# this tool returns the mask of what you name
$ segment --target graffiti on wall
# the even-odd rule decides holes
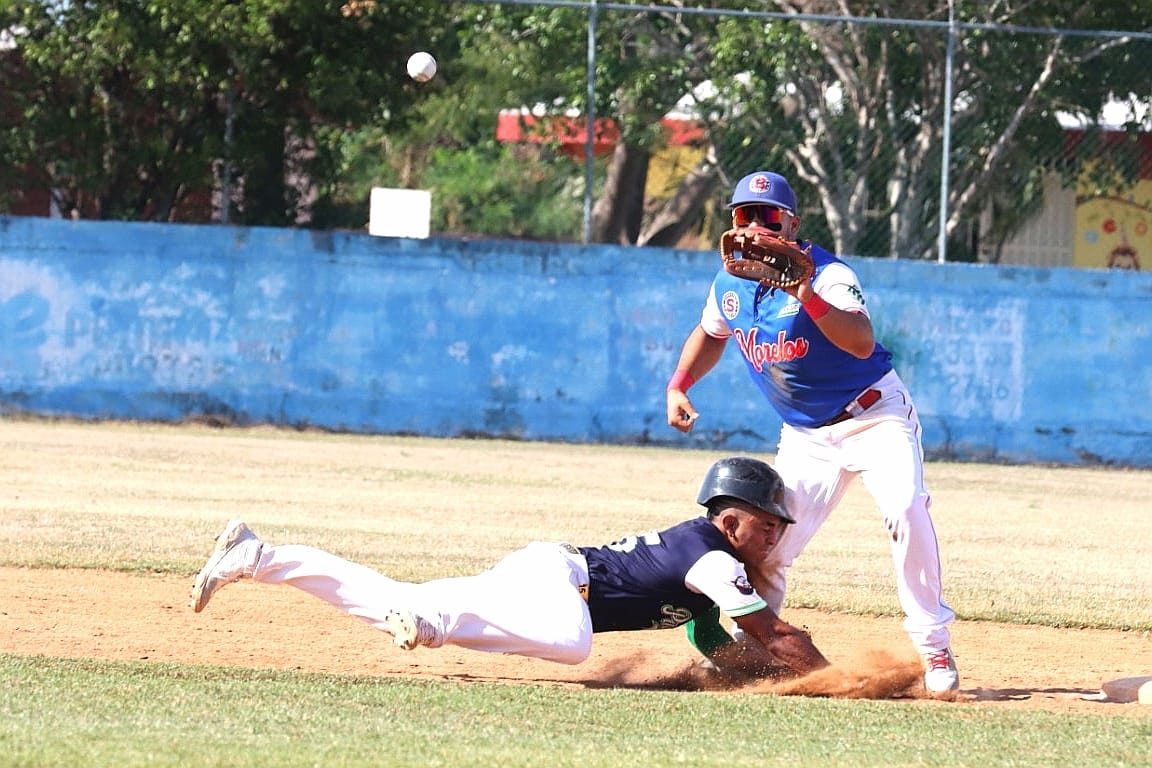
[[[655,276],[629,261],[621,248],[386,238],[347,234],[327,239],[318,248],[311,233],[293,231],[0,219],[0,416],[7,411],[67,414],[88,418],[171,419],[227,414],[237,421],[384,433],[659,444],[743,451],[772,449],[780,424],[749,391],[746,372],[730,353],[701,386],[702,402],[713,403],[693,442],[686,443],[665,424],[663,385],[686,333],[698,322],[703,293],[716,267],[714,252],[669,251],[667,275]],[[1110,273],[1089,281],[1063,270],[857,259],[881,340],[892,350],[925,418],[925,448],[949,456],[1148,465],[1150,432],[1142,405],[1152,399],[1148,346],[1152,325],[1132,321],[1152,292],[1152,275]],[[1152,250],[1138,216],[1125,219],[1118,208],[1112,225],[1096,224],[1101,237],[1132,245],[1139,260]]]

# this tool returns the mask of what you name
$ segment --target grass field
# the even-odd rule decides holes
[[[312,543],[409,581],[474,572],[532,539],[562,539],[593,544],[676,522],[698,511],[693,501],[703,470],[722,453],[660,449],[358,436],[268,430],[0,421],[0,460],[4,481],[0,522],[0,566],[20,568],[22,592],[9,593],[0,620],[0,766],[95,765],[729,765],[748,759],[759,765],[1152,765],[1152,708],[1128,705],[1088,712],[957,702],[836,700],[737,692],[704,693],[607,686],[470,683],[425,670],[420,656],[409,674],[323,673],[277,666],[190,663],[177,651],[125,658],[106,652],[28,652],[28,626],[65,597],[38,591],[36,575],[64,569],[119,573],[124,586],[184,583],[198,569],[224,519],[243,517],[269,541]],[[1041,628],[1073,645],[1091,637],[1124,637],[1135,672],[1152,674],[1151,472],[1092,468],[1019,467],[933,463],[927,468],[949,602],[964,621]],[[792,570],[787,608],[815,616],[898,617],[885,534],[870,500],[859,482]],[[167,605],[138,631],[163,636],[166,617],[182,607]],[[116,618],[95,595],[90,625],[114,626]],[[56,626],[45,620],[42,640],[48,649]],[[472,653],[477,669],[489,657]]]

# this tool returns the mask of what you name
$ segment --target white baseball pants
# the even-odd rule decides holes
[[[302,545],[273,546],[265,543],[252,579],[261,583],[291,585],[381,630],[390,610],[409,610],[443,627],[447,644],[480,651],[521,655],[567,664],[578,664],[586,659],[591,651],[592,625],[588,607],[578,588],[588,583],[588,566],[582,555],[569,553],[557,543],[535,542],[506,556],[493,567],[477,575],[415,583],[399,582],[367,567],[313,547]]]
[[[850,481],[858,474],[882,513],[884,525],[890,535],[899,604],[906,615],[904,627],[918,651],[923,654],[950,646],[949,624],[956,618],[953,610],[943,602],[940,560],[935,529],[929,512],[930,498],[925,485],[920,421],[908,390],[894,370],[871,387],[881,391],[881,400],[859,416],[828,427],[809,429],[784,425],[774,466],[786,485],[786,507],[798,522],[786,528],[778,544],[758,571],[757,585],[770,607],[779,614],[786,587],[786,572],[842,499]]]

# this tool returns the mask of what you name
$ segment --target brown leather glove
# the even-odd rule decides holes
[[[811,245],[802,249],[796,242],[783,239],[776,232],[760,226],[749,226],[730,229],[720,237],[720,253],[726,271],[733,276],[755,281],[769,287],[788,288],[809,280],[814,273],[815,267],[810,251]]]

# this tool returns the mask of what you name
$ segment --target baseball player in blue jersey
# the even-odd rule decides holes
[[[750,578],[773,612],[779,615],[785,597],[786,571],[842,498],[850,480],[859,474],[879,507],[890,536],[900,604],[906,615],[905,628],[924,661],[926,689],[932,694],[949,694],[960,686],[948,630],[955,613],[943,602],[938,544],[929,511],[930,499],[924,480],[920,422],[910,394],[893,368],[891,353],[875,340],[863,293],[855,272],[843,261],[819,246],[811,245],[815,271],[811,279],[787,289],[774,289],[720,270],[714,278],[699,323],[686,340],[666,393],[668,424],[684,433],[690,431],[700,415],[686,394],[689,388],[715,366],[731,338],[735,341],[753,381],[784,421],[774,466],[786,485],[785,506],[794,520],[765,560],[748,564]],[[800,224],[794,192],[784,176],[761,170],[740,179],[729,202],[735,227],[757,224],[780,233],[786,240],[797,241]]]
[[[412,583],[401,582],[327,552],[304,545],[273,546],[260,540],[242,521],[231,521],[217,539],[216,549],[195,579],[190,605],[199,613],[220,588],[245,577],[261,583],[292,585],[393,636],[394,644],[404,649],[450,645],[482,651],[519,655],[575,665],[589,657],[593,633],[677,627],[722,609],[754,643],[736,644],[723,631],[692,633],[693,643],[722,669],[753,676],[781,676],[807,673],[829,664],[806,633],[782,621],[750,584],[743,563],[763,561],[791,519],[781,506],[784,490],[778,474],[766,463],[746,456],[719,460],[708,470],[697,499],[707,513],[664,530],[631,536],[601,547],[575,547],[567,543],[537,542],[510,554],[479,575]]]

